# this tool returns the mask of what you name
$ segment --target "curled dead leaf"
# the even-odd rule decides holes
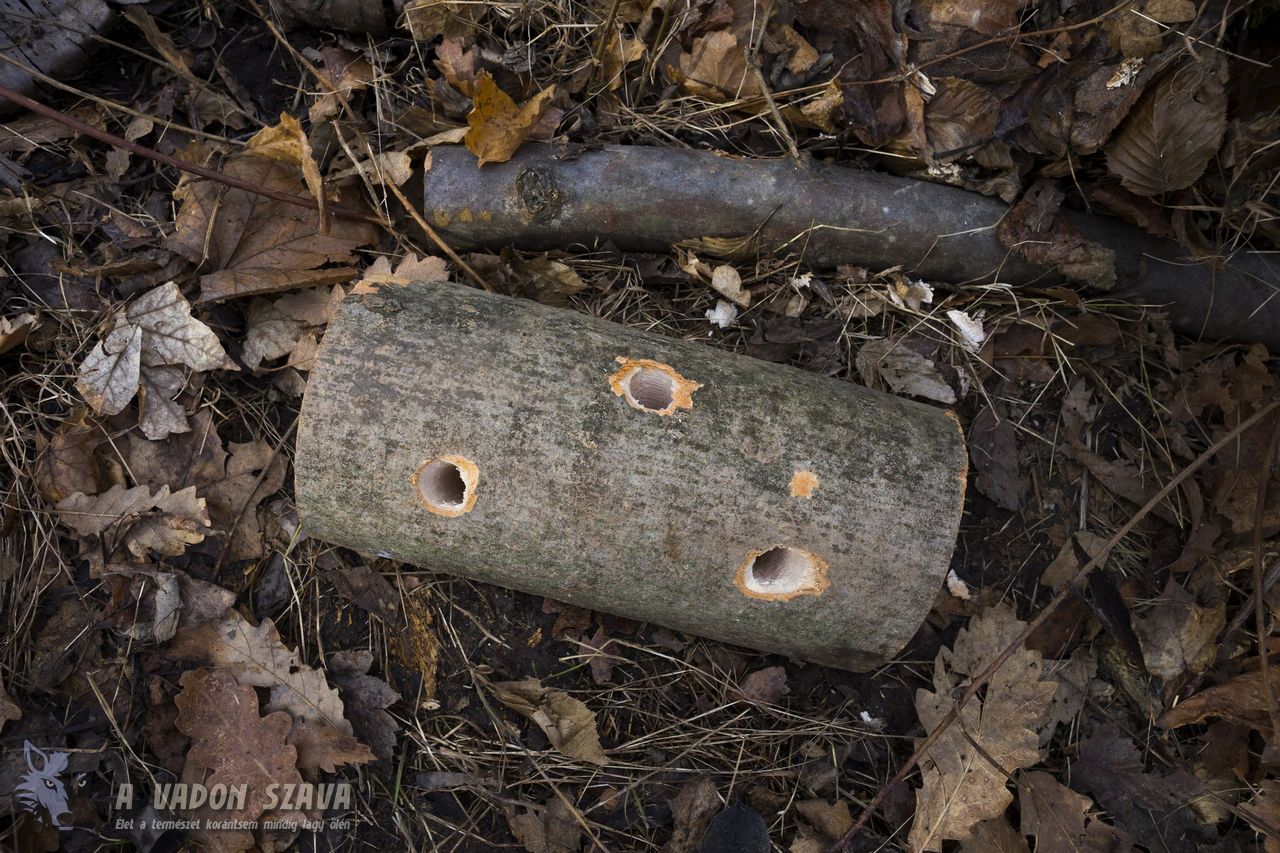
[[[483,71],[477,77],[475,83],[474,105],[467,117],[469,130],[464,139],[465,146],[477,157],[478,165],[506,162],[529,136],[538,122],[551,106],[557,88],[553,85],[545,88],[521,107],[496,85],[491,75]]]

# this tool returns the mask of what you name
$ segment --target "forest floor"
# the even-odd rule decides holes
[[[705,239],[661,254],[624,253],[605,243],[547,252],[454,250],[425,231],[400,200],[419,198],[422,158],[433,145],[459,145],[499,162],[523,146],[615,143],[715,150],[727,156],[810,158],[960,186],[1013,203],[1033,192],[1050,219],[1060,206],[1120,217],[1205,259],[1277,247],[1280,107],[1275,3],[1097,2],[622,0],[322,5],[245,2],[127,4],[90,44],[90,64],[35,87],[33,98],[83,125],[21,109],[0,116],[0,746],[0,847],[28,850],[610,850],[693,850],[1280,851],[1280,636],[1278,361],[1259,344],[1195,341],[1174,334],[1159,307],[1125,303],[1099,282],[1036,288],[987,281],[920,281],[899,268],[808,269],[794,257],[724,257]],[[459,260],[495,290],[953,408],[964,426],[971,464],[964,516],[948,579],[915,637],[892,661],[867,674],[822,668],[354,552],[310,537],[293,504],[293,447],[299,407],[326,325],[350,290],[469,277]],[[354,783],[354,804],[316,829],[155,830],[154,785],[204,780]],[[173,810],[168,817],[323,817],[254,798],[237,810]],[[366,219],[319,214],[306,203],[362,210]],[[117,806],[122,783],[142,793],[131,809]],[[242,182],[195,175],[190,163]]]

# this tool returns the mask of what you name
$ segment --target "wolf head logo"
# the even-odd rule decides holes
[[[48,814],[53,826],[64,831],[73,828],[61,822],[61,816],[70,812],[66,788],[60,776],[68,763],[68,754],[63,752],[46,753],[33,745],[28,741],[24,741],[24,752],[29,771],[24,774],[15,789],[15,796],[22,808],[29,813],[37,814],[39,807],[43,807]],[[38,757],[40,766],[35,765]]]

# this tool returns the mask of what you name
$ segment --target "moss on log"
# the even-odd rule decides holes
[[[296,456],[298,505],[308,533],[344,546],[705,636],[849,669],[871,668],[897,652],[919,627],[948,569],[963,503],[967,456],[960,430],[950,413],[834,379],[620,326],[592,317],[438,282],[349,297],[327,332],[304,399]]]

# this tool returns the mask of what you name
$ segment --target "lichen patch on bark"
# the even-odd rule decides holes
[[[441,455],[423,461],[413,473],[410,480],[415,498],[422,507],[437,515],[452,518],[466,514],[474,508],[478,493],[479,468],[472,460],[456,455]]]
[[[775,544],[763,549],[750,551],[735,575],[734,584],[742,594],[758,600],[785,601],[801,595],[821,595],[830,585],[827,562],[811,552],[795,547]]]
[[[793,473],[790,483],[790,493],[791,497],[806,499],[810,498],[819,487],[820,483],[816,474],[808,470],[798,470]]]
[[[686,378],[670,366],[656,361],[618,356],[615,360],[622,366],[609,377],[609,384],[615,394],[622,397],[631,407],[640,411],[666,416],[673,414],[678,409],[692,409],[692,393],[704,386]]]

